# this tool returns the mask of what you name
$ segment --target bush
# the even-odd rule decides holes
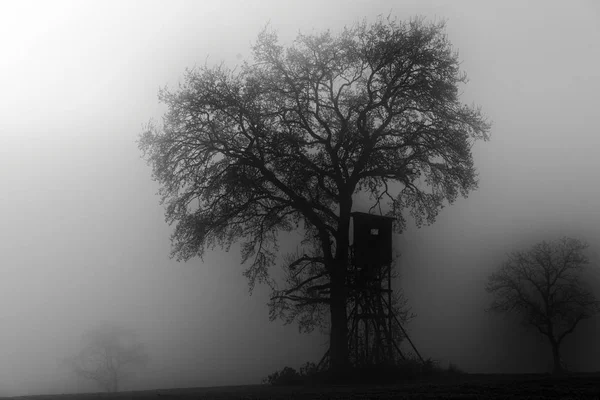
[[[277,371],[267,377],[268,378],[263,379],[263,384],[266,384],[274,386],[288,386],[301,385],[304,383],[304,379],[295,369],[285,366],[281,371]]]
[[[430,358],[422,362],[414,357],[406,360],[400,360],[392,364],[373,365],[349,368],[342,376],[336,376],[330,371],[318,371],[314,363],[308,362],[301,366],[299,372],[287,366],[263,379],[263,384],[275,386],[319,385],[338,384],[390,384],[416,380],[417,379],[459,375],[465,373],[456,364],[450,363],[447,369],[440,367],[439,362]]]
[[[423,375],[432,377],[443,376],[451,376],[467,374],[455,364],[450,362],[447,368],[445,369],[440,366],[438,361],[428,358],[422,366]]]
[[[447,370],[446,371],[448,374],[453,375],[458,375],[467,374],[455,364],[451,362],[450,362]]]
[[[315,375],[317,371],[317,366],[315,363],[311,362],[307,362],[302,366],[300,368],[300,376],[307,378],[311,377]]]

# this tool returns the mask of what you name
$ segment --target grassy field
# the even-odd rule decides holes
[[[582,374],[561,379],[555,379],[542,375],[500,375],[466,374],[461,376],[431,379],[408,383],[380,386],[340,386],[318,387],[275,387],[259,385],[204,388],[158,390],[109,394],[102,393],[86,394],[49,395],[19,397],[12,397],[16,399],[52,400],[133,399],[139,400],[148,399],[200,399],[204,400],[217,399],[244,399],[248,400],[269,399],[430,399],[444,398],[449,399],[600,399],[600,374]]]

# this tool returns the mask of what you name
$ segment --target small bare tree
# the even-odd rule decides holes
[[[534,327],[549,340],[552,350],[554,367],[553,374],[560,374],[566,371],[562,367],[559,349],[565,337],[574,331],[580,322],[600,312],[600,303],[581,279],[581,274],[585,265],[590,263],[584,251],[589,245],[577,239],[565,237],[558,240],[549,242],[544,241],[535,245],[529,251],[517,251],[510,254],[497,271],[490,276],[485,290],[494,295],[494,300],[487,311],[506,313],[514,312],[522,315],[524,325]]]
[[[67,363],[78,376],[94,381],[107,392],[118,392],[120,383],[135,369],[145,366],[149,360],[143,344],[138,342],[135,333],[131,330],[110,324],[104,324],[83,334],[84,347],[77,356],[67,359]]]

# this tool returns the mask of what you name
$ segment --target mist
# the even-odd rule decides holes
[[[282,43],[290,43],[299,32],[338,31],[354,22],[390,14],[404,20],[420,14],[431,20],[447,19],[446,31],[470,80],[462,89],[462,102],[478,104],[493,123],[490,142],[478,142],[473,149],[480,189],[444,208],[433,225],[417,228],[410,218],[406,231],[394,238],[400,275],[393,288],[404,291],[416,317],[406,328],[420,353],[445,365],[452,361],[469,373],[546,372],[552,359],[545,338],[523,329],[516,319],[484,313],[491,297],[483,290],[487,278],[509,251],[524,249],[541,240],[570,235],[589,242],[592,273],[600,268],[600,199],[597,113],[600,77],[600,6],[593,1],[557,2],[399,1],[227,1],[205,2],[180,1],[36,2],[4,4],[0,19],[0,273],[0,396],[98,391],[94,384],[78,378],[60,362],[80,349],[82,333],[105,320],[135,329],[148,350],[150,362],[143,374],[123,383],[122,390],[253,384],[285,365],[297,368],[306,361],[318,362],[327,349],[327,337],[319,332],[299,334],[297,326],[269,320],[267,304],[270,288],[258,285],[250,297],[238,245],[227,252],[218,248],[186,263],[169,259],[171,228],[165,222],[157,186],[135,142],[149,120],[160,121],[166,109],[156,99],[160,87],[176,88],[187,67],[223,63],[232,67],[249,57],[251,44],[266,23],[279,32]],[[580,371],[600,371],[600,344],[596,338],[600,322],[597,317],[583,322],[565,341],[562,357]],[[294,248],[297,237],[283,237],[282,250]],[[365,212],[371,204],[357,197],[356,210]]]

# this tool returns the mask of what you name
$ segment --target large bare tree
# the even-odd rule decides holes
[[[555,241],[542,241],[526,251],[516,251],[510,254],[497,271],[490,276],[485,289],[495,297],[488,311],[520,314],[525,325],[534,327],[540,333],[548,338],[552,351],[554,368],[552,373],[559,374],[564,373],[560,355],[560,346],[566,336],[573,332],[580,322],[600,312],[600,303],[582,278],[584,268],[589,262],[584,250],[589,246],[582,241],[574,238],[564,237]]]
[[[64,360],[74,373],[83,378],[94,381],[102,388],[108,392],[117,392],[122,381],[137,369],[144,367],[148,361],[148,356],[142,343],[137,341],[137,336],[133,331],[114,324],[105,323],[100,325],[84,334],[82,338],[85,345],[77,356]]]
[[[418,18],[405,22],[381,18],[370,24],[362,21],[338,33],[300,34],[291,46],[281,46],[275,33],[265,28],[252,48],[253,60],[232,71],[223,65],[190,69],[177,91],[161,90],[158,98],[169,107],[162,125],[150,124],[138,142],[158,181],[168,224],[174,224],[172,256],[185,261],[216,245],[227,247],[242,240],[242,260],[250,265],[245,271],[251,290],[257,281],[273,285],[275,298],[283,299],[294,309],[300,306],[307,313],[315,312],[315,306],[326,307],[330,318],[330,367],[341,372],[348,364],[347,288],[346,283],[349,260],[349,230],[354,195],[359,192],[370,194],[376,204],[387,201],[397,232],[402,232],[408,212],[418,224],[433,222],[441,206],[478,187],[471,149],[475,139],[487,139],[490,126],[478,108],[464,105],[459,99],[459,87],[467,78],[460,70],[458,57],[444,33],[444,23],[427,23]],[[302,229],[306,243],[316,245],[288,260],[285,268],[292,273],[285,291],[276,290],[268,268],[278,260],[278,232]]]

